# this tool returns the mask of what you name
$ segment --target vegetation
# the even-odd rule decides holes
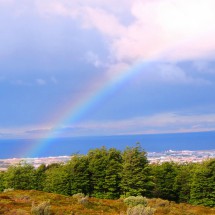
[[[87,199],[88,203],[83,205],[79,200],[82,195],[75,198],[71,196],[67,196],[63,195],[32,190],[16,190],[4,193],[0,193],[0,214],[7,215],[32,215],[36,214],[65,215],[128,215],[126,214],[135,215],[149,215],[154,213],[154,215],[215,215],[215,209],[207,207],[199,206],[193,206],[188,204],[182,203],[178,204],[166,200],[158,199],[147,199],[147,206],[142,205],[138,203],[138,206],[130,207],[126,205],[122,199],[117,200],[103,199],[99,199],[92,197]],[[36,212],[35,211],[35,207],[37,207]]]
[[[126,198],[125,197],[124,202],[125,204],[130,207],[134,207],[138,205],[142,205],[145,206],[147,205],[147,201],[145,197],[139,196],[131,196]]]
[[[39,168],[35,169],[32,165],[22,162],[20,164],[9,167],[6,172],[0,172],[0,191],[21,190],[35,190],[71,196],[78,193],[82,195],[82,203],[89,201],[86,196],[104,199],[114,199],[125,198],[131,196],[144,196],[148,198],[159,198],[180,203],[191,203],[195,205],[202,205],[211,207],[215,207],[215,159],[208,160],[202,163],[196,164],[191,163],[183,164],[178,164],[170,162],[150,165],[147,160],[146,153],[138,143],[135,147],[127,148],[122,152],[113,148],[109,149],[103,148],[92,150],[86,155],[74,155],[68,163],[52,164],[47,166],[43,164]],[[139,206],[136,210],[141,210]]]
[[[36,206],[35,205],[34,201],[32,204],[31,213],[33,215],[49,215],[51,214],[50,209],[50,203],[49,201],[47,202],[43,202]]]

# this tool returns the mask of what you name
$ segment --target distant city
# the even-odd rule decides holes
[[[154,163],[172,162],[183,163],[192,162],[194,163],[201,162],[207,159],[211,158],[215,158],[215,150],[194,151],[185,150],[181,151],[177,151],[169,150],[168,151],[160,152],[148,152],[147,155],[148,159],[151,164]],[[71,156],[55,156],[57,157],[52,157],[32,158],[18,158],[4,159],[0,159],[0,171],[6,171],[9,166],[18,164],[21,162],[25,162],[32,165],[36,168],[37,168],[42,164],[49,165],[53,163],[64,163],[68,162],[71,158]]]
[[[211,158],[215,158],[215,150],[194,151],[185,150],[179,151],[167,150],[169,151],[159,152],[148,152],[148,159],[150,163],[154,163],[173,162],[183,163],[192,162],[194,163],[201,162],[207,159]]]

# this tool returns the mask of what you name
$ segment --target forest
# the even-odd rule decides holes
[[[108,149],[104,147],[91,150],[85,155],[76,154],[71,156],[71,160],[66,163],[57,163],[48,165],[42,164],[36,169],[30,164],[22,162],[17,165],[10,166],[6,172],[0,172],[0,192],[6,189],[25,190],[35,190],[71,196],[78,193],[82,193],[85,195],[102,199],[119,199],[120,197],[139,196],[144,196],[148,198],[159,198],[180,203],[189,203],[195,205],[199,205],[215,207],[215,159],[210,159],[200,163],[190,163],[180,164],[171,162],[167,162],[159,164],[149,164],[146,153],[138,143],[135,147],[127,147],[123,152],[113,148]]]

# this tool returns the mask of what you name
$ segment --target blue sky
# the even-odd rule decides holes
[[[53,136],[74,136],[160,133],[210,131],[215,129],[215,18],[214,10],[215,4],[213,0],[111,0],[107,1],[95,0],[17,0],[0,0],[0,103],[1,107],[0,116],[0,138],[44,138],[51,132]],[[92,103],[93,96],[105,89],[108,93],[104,93]],[[131,72],[130,78],[123,79],[129,71],[133,70],[137,64],[139,72]],[[81,108],[85,107],[82,113],[74,112],[74,107]],[[70,120],[75,114],[79,114],[76,120]],[[122,77],[119,82],[116,77]]]

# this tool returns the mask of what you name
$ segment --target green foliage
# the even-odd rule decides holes
[[[147,204],[147,199],[145,197],[141,196],[132,196],[128,197],[124,199],[124,202],[127,206],[132,207],[139,205],[146,206]]]
[[[178,193],[174,188],[174,184],[177,173],[178,165],[172,162],[165,162],[165,163],[153,165],[152,170],[152,174],[153,172],[155,182],[155,186],[153,191],[154,197],[159,198],[161,198],[176,201],[178,200]]]
[[[118,199],[119,197],[138,196],[154,197],[179,202],[190,202],[197,205],[203,205],[213,207],[215,206],[215,158],[202,163],[196,164],[178,164],[169,162],[158,164],[149,165],[147,160],[146,153],[138,143],[135,147],[127,148],[122,152],[113,148],[109,149],[103,148],[92,150],[86,155],[74,155],[68,163],[53,164],[46,166],[43,164],[36,169],[32,165],[22,162],[17,165],[11,166],[4,172],[0,172],[0,191],[7,190],[11,188],[26,190],[34,189],[44,191],[61,194],[69,196],[78,193],[83,193],[83,197],[79,198],[80,199],[87,195],[93,197],[109,199]]]
[[[25,163],[19,163],[18,165],[10,166],[6,172],[4,174],[4,187],[6,188],[10,188],[26,190],[33,189],[34,187],[35,177],[34,172],[35,170],[33,166],[29,164]]]
[[[197,165],[192,163],[191,163],[188,163],[184,164],[178,165],[177,176],[175,177],[173,189],[177,194],[178,196],[178,202],[189,202],[190,198],[190,194],[191,188],[192,178],[195,166]]]
[[[44,188],[42,189],[47,192],[51,192],[65,195],[69,195],[70,193],[70,178],[68,173],[67,170],[64,165],[57,165],[59,166],[54,166],[50,168],[47,169],[45,173],[45,180],[43,184]]]
[[[150,207],[146,207],[142,205],[138,205],[131,208],[128,208],[127,213],[127,215],[153,215],[155,211],[156,210]]]
[[[34,215],[48,215],[52,214],[50,212],[51,205],[50,207],[50,202],[48,201],[44,202],[43,202],[36,206],[33,201],[33,204],[32,202],[31,214]]]
[[[85,195],[90,193],[90,178],[89,165],[89,161],[87,156],[74,155],[68,164],[66,164],[66,168],[69,176],[70,184],[70,191],[71,195],[73,194],[80,193],[84,193]]]
[[[90,181],[91,179],[91,188],[90,195],[91,195],[98,198],[105,198],[105,181],[106,173],[105,171],[107,167],[108,158],[108,152],[106,148],[104,147],[100,148],[102,149],[97,149],[89,151],[88,155],[89,161],[89,169],[91,176]]]
[[[198,165],[198,168],[196,168],[194,174],[191,186],[191,197],[190,202],[194,204],[199,204],[207,206],[214,207],[215,205],[215,159],[212,159],[205,162],[201,165]]]
[[[1,172],[0,170],[0,192],[1,192],[5,189],[4,182],[4,172]]]
[[[43,183],[45,180],[46,174],[45,176],[46,169],[47,169],[45,164],[41,164],[35,171],[35,178],[34,189],[39,190],[43,191],[42,190],[44,189],[44,185]]]
[[[122,159],[121,152],[113,148],[112,148],[108,151],[107,160],[107,165],[105,171],[105,182],[104,186],[105,190],[106,193],[105,198],[112,199],[117,199],[120,197],[121,191],[120,187],[121,179],[122,163]]]
[[[122,167],[122,176],[121,185],[122,191],[124,196],[128,196],[135,195],[133,196],[142,195],[147,196],[149,192],[149,189],[152,183],[149,174],[148,163],[146,155],[146,153],[141,147],[138,143],[136,146],[132,148],[128,147],[126,149],[122,155],[123,160]]]

